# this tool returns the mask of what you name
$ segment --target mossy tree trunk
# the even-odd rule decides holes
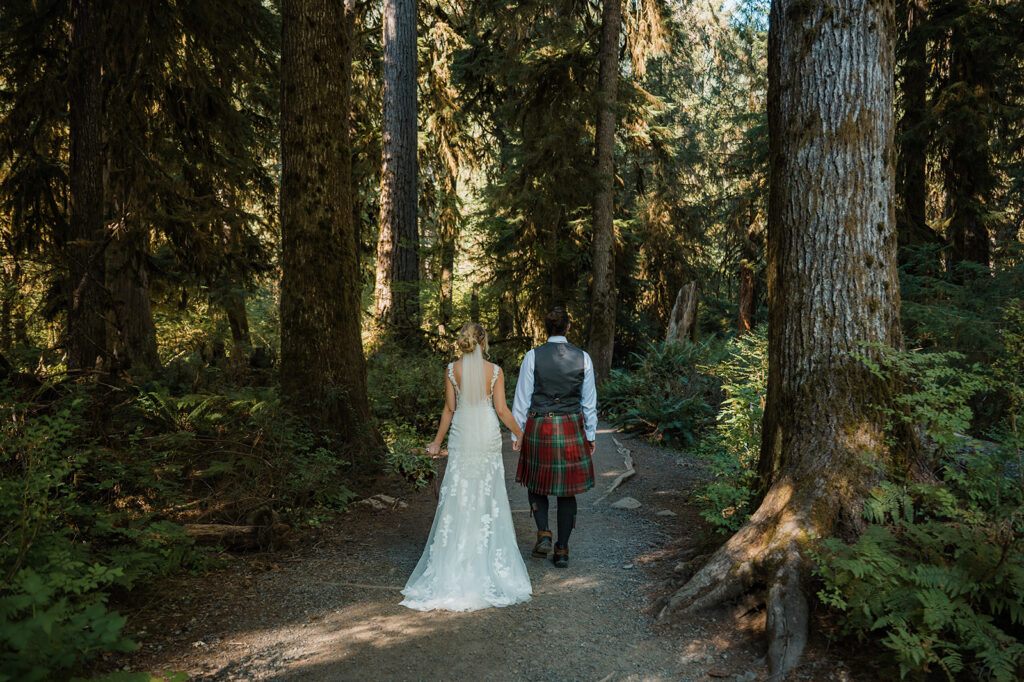
[[[108,242],[105,232],[103,210],[103,118],[101,76],[102,66],[103,13],[101,4],[85,0],[72,0],[70,27],[71,53],[68,79],[70,152],[69,163],[70,216],[66,235],[62,240],[68,267],[68,278],[65,285],[67,366],[70,371],[89,370],[105,366],[107,353],[106,324],[107,295],[105,289],[105,265],[103,253]]]
[[[112,312],[109,333],[112,357],[121,368],[145,368],[152,371],[160,368],[155,327],[150,297],[149,252],[150,234],[148,229],[126,227],[122,224],[107,250],[107,286],[110,293]]]
[[[762,584],[767,586],[767,630],[771,671],[781,679],[797,663],[806,641],[808,621],[806,582],[810,567],[803,550],[814,537],[856,530],[863,499],[891,459],[882,417],[874,406],[887,403],[890,390],[854,358],[861,342],[897,343],[899,310],[894,205],[892,4],[887,2],[774,0],[771,7],[769,42],[769,97],[770,179],[767,268],[769,295],[769,375],[759,472],[763,493],[755,513],[668,602],[661,614],[707,608]]]
[[[408,336],[420,326],[417,203],[417,105],[416,0],[384,0],[382,21],[383,27],[383,95],[382,168],[380,192],[380,232],[378,241],[375,294],[375,311],[378,319],[387,329],[400,337]]]
[[[281,225],[282,253],[281,309],[281,388],[285,397],[316,424],[337,433],[351,448],[358,463],[368,465],[379,450],[379,439],[371,425],[366,390],[366,371],[361,339],[359,264],[359,241],[353,216],[349,122],[352,24],[346,16],[347,4],[330,0],[285,0],[282,4],[282,134]]]
[[[603,0],[601,32],[599,46],[599,84],[597,122],[595,141],[595,162],[598,187],[593,203],[593,276],[589,341],[589,352],[593,359],[595,376],[598,383],[607,377],[611,364],[614,344],[616,309],[615,267],[614,190],[615,113],[619,72],[618,60],[621,19],[621,0]]]

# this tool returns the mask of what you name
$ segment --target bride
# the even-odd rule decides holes
[[[463,354],[461,359],[447,366],[445,404],[436,438],[426,448],[432,454],[438,454],[444,437],[450,425],[448,466],[441,485],[437,509],[424,551],[402,592],[405,598],[400,604],[416,610],[472,611],[493,606],[505,606],[530,599],[532,591],[527,571],[517,544],[505,484],[499,418],[515,435],[517,444],[522,442],[522,433],[506,404],[503,373],[499,367],[483,360],[483,352],[487,350],[487,334],[478,323],[468,323],[461,330],[457,343]]]

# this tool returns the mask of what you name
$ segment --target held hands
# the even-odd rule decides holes
[[[586,448],[588,455],[592,456],[596,449],[596,441],[586,441]]]
[[[513,441],[513,450],[520,453],[522,445],[523,435],[521,432]]]
[[[431,455],[435,456],[439,454],[441,450],[441,444],[437,441],[433,441],[427,445],[426,451]]]

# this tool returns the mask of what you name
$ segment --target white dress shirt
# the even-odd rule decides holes
[[[528,411],[531,405],[534,386],[534,373],[535,367],[534,350],[530,349],[526,354],[521,365],[518,377],[512,410],[514,419],[522,430],[525,426]],[[581,406],[583,410],[585,435],[587,440],[592,442],[596,439],[597,413],[596,407],[597,395],[592,360],[587,352],[583,350],[584,358],[584,376],[581,399]],[[556,343],[568,343],[566,336],[550,336],[546,341]]]

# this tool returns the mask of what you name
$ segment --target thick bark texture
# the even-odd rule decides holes
[[[73,0],[71,4],[71,58],[68,87],[70,106],[69,126],[70,142],[69,172],[70,218],[65,246],[68,263],[68,279],[66,283],[66,344],[68,369],[73,371],[90,370],[105,365],[107,345],[105,312],[107,299],[104,288],[105,268],[103,253],[106,243],[103,214],[103,171],[101,63],[102,13],[96,3],[85,0]]]
[[[927,0],[900,0],[902,22],[900,37],[902,62],[899,77],[899,95],[901,111],[897,134],[899,150],[897,164],[897,226],[900,247],[935,243],[935,233],[928,227],[926,217],[927,184],[926,179],[926,155],[929,138],[926,89],[928,81],[927,40],[923,26],[927,13]]]
[[[417,206],[417,112],[416,5],[415,0],[384,0],[383,19],[383,94],[382,172],[380,195],[380,232],[378,241],[375,296],[376,315],[383,324],[394,329],[399,335],[419,327],[418,284],[419,280]]]
[[[115,236],[107,251],[107,283],[112,305],[111,326],[109,330],[112,356],[121,368],[144,367],[155,370],[161,367],[157,350],[156,331],[150,301],[150,282],[148,266],[149,238],[148,230],[136,229],[123,229]]]
[[[281,385],[283,394],[317,424],[335,431],[352,446],[354,455],[364,463],[380,444],[371,424],[366,392],[366,372],[361,340],[359,287],[358,237],[352,211],[350,136],[348,123],[351,64],[351,23],[346,17],[346,5],[330,0],[287,0],[282,3],[282,169],[281,194],[282,277],[281,288]]]
[[[246,352],[251,345],[250,332],[246,309],[244,292],[240,290],[234,290],[225,297],[223,304],[228,319],[233,345],[237,352]]]
[[[595,142],[595,161],[598,186],[593,205],[594,234],[593,239],[593,277],[590,328],[589,352],[593,360],[596,379],[599,383],[608,376],[612,360],[616,315],[614,201],[615,104],[617,99],[619,39],[621,23],[621,0],[603,0],[602,25],[599,47],[599,101]]]
[[[697,282],[691,282],[681,287],[678,293],[670,317],[666,333],[666,343],[678,343],[696,339],[697,289]]]
[[[896,343],[899,310],[894,205],[892,4],[837,0],[813,4],[795,0],[772,2],[769,39],[769,90],[770,182],[767,262],[769,294],[769,377],[759,469],[764,493],[753,516],[670,600],[661,614],[709,607],[760,584],[767,584],[767,622],[770,667],[778,680],[797,663],[807,638],[808,608],[804,584],[810,568],[802,552],[812,538],[856,528],[863,497],[880,476],[872,464],[888,465],[890,457],[884,431],[884,419],[874,406],[887,402],[889,389],[854,358],[861,342]]]

